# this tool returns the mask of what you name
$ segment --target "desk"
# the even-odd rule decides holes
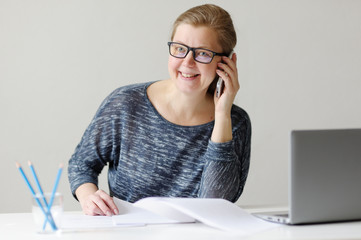
[[[204,225],[200,223],[184,224],[154,225],[150,225],[142,227],[129,227],[101,230],[55,234],[36,234],[35,227],[31,213],[12,213],[8,214],[0,214],[0,235],[1,239],[28,239],[26,240],[39,239],[55,240],[62,239],[91,240],[102,240],[115,239],[130,240],[135,239],[160,240],[164,239],[169,240],[176,240],[180,239],[185,240],[219,240],[223,239],[227,240],[244,239],[255,240],[260,239],[264,240],[273,239],[361,239],[361,221],[353,222],[296,226],[279,225],[279,227],[247,237],[242,237],[228,232],[224,232]],[[250,212],[257,212],[253,210],[247,210]]]

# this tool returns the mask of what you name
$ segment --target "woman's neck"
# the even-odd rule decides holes
[[[162,85],[159,85],[162,93],[163,93],[155,103],[155,107],[164,118],[173,123],[180,125],[190,126],[203,124],[214,120],[214,104],[212,96],[206,93],[198,94],[187,94],[179,91],[170,79],[162,82]]]

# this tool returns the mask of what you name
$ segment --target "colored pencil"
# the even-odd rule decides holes
[[[32,173],[33,176],[36,184],[38,188],[40,195],[40,196],[43,200],[46,208],[48,207],[48,204],[44,195],[41,185],[34,168],[30,160],[29,162],[28,160],[28,164]]]
[[[59,167],[58,171],[53,188],[51,195],[51,196],[48,206],[48,211],[49,213],[53,204],[54,198],[56,193],[60,178],[63,168],[63,164],[60,164]],[[45,219],[43,227],[43,231],[44,230],[46,226],[47,220]]]
[[[54,231],[58,229],[57,228],[52,218],[51,214],[47,213],[44,209],[41,203],[37,197],[35,192],[22,168],[20,164],[16,162],[16,166],[19,170],[22,176],[30,191],[37,204],[43,213],[45,217],[51,224],[51,226]]]
[[[50,216],[50,217],[52,220],[51,224],[52,223],[54,224],[55,228],[57,228],[52,216],[50,209],[50,208],[44,195],[44,193],[42,189],[41,185],[34,168],[31,162],[32,161],[28,161],[28,164],[32,173],[37,186],[40,194],[40,196],[43,200],[45,206],[43,207],[48,211],[46,211]],[[46,217],[45,219],[45,223],[46,223],[48,219]],[[45,229],[44,225],[43,224],[43,229]]]

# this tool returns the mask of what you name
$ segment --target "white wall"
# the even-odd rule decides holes
[[[167,65],[168,55],[166,43],[169,39],[172,23],[179,14],[187,9],[203,2],[199,0],[185,1],[154,0],[150,1],[88,0],[0,0],[0,158],[1,162],[0,187],[1,191],[0,212],[19,212],[30,211],[30,195],[13,162],[18,161],[30,177],[27,161],[33,161],[45,189],[51,191],[59,163],[66,164],[100,103],[111,91],[121,85],[168,78]],[[242,205],[287,204],[288,149],[289,131],[293,129],[336,128],[361,128],[361,112],[359,108],[361,83],[361,1],[337,0],[262,0],[213,1],[228,10],[233,17],[239,40],[236,50],[239,60],[238,65],[241,88],[235,103],[247,110],[252,120],[253,132],[251,167],[245,191],[238,203]],[[79,205],[71,196],[65,167],[59,189],[65,196],[65,210],[80,210]],[[106,173],[101,177],[102,187],[106,188]]]

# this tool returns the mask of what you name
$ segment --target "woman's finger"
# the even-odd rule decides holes
[[[102,215],[111,216],[111,211],[110,209],[100,197],[96,196],[92,196],[91,199],[94,204],[100,209],[100,211],[99,215]],[[95,207],[93,211],[96,212],[97,209]]]
[[[114,202],[112,197],[102,190],[99,190],[99,193],[98,193],[100,197],[104,200],[105,204],[110,208],[112,214],[118,215],[119,211],[117,207]]]

